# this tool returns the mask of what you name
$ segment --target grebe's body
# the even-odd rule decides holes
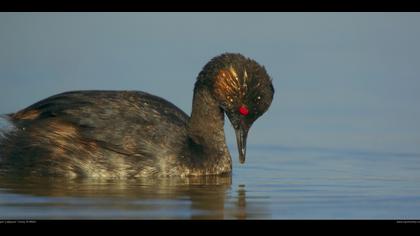
[[[31,176],[37,175],[46,176],[129,178],[152,176],[191,176],[229,174],[232,169],[231,157],[226,145],[224,131],[224,112],[228,116],[236,131],[241,163],[245,160],[246,137],[251,124],[267,110],[271,103],[274,92],[271,81],[264,68],[254,61],[239,54],[226,53],[212,59],[202,70],[195,85],[192,112],[190,117],[170,102],[148,93],[136,91],[74,91],[51,96],[7,117],[16,128],[4,134],[0,142],[0,173],[8,175]]]

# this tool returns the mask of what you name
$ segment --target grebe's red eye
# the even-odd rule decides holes
[[[239,109],[240,114],[245,116],[249,114],[249,112],[248,108],[244,105],[242,105]]]

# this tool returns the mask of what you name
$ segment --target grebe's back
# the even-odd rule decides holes
[[[93,176],[130,177],[137,175],[147,175],[160,172],[155,162],[166,157],[176,154],[180,151],[173,148],[181,146],[186,137],[185,127],[188,116],[171,103],[159,97],[141,91],[73,91],[59,94],[40,101],[25,109],[10,115],[10,119],[17,128],[13,131],[6,134],[7,139],[2,146],[2,165],[16,165],[11,169],[34,174],[49,175]]]

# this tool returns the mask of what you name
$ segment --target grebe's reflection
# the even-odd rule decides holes
[[[46,208],[63,207],[72,211],[72,218],[85,217],[101,219],[103,218],[169,219],[178,218],[205,219],[233,219],[268,218],[267,207],[251,203],[247,203],[245,185],[233,187],[231,176],[206,176],[202,177],[145,179],[138,179],[130,181],[77,179],[73,180],[65,179],[38,178],[22,179],[0,178],[0,194],[7,193],[18,194],[26,196],[27,202],[20,203],[19,207],[26,207],[37,208],[41,211]],[[46,218],[69,218],[64,209],[59,215],[42,215]],[[47,197],[47,203],[39,204],[36,199],[40,197]],[[7,206],[8,202],[4,202],[0,205]],[[80,214],[74,213],[79,210]],[[84,213],[90,211],[89,215]],[[25,218],[24,212],[21,216]]]

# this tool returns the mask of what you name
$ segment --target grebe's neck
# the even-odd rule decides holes
[[[205,147],[209,147],[222,148],[226,146],[225,140],[224,129],[224,113],[217,102],[213,97],[207,87],[201,86],[196,88],[194,94],[191,115],[187,126],[189,137],[197,144],[199,144]]]
[[[191,175],[202,175],[230,173],[232,168],[232,162],[230,154],[225,142],[224,127],[224,113],[215,99],[212,95],[207,86],[196,85],[194,92],[191,116],[187,124],[188,141],[186,146],[191,158],[188,164],[192,164],[191,169]]]

